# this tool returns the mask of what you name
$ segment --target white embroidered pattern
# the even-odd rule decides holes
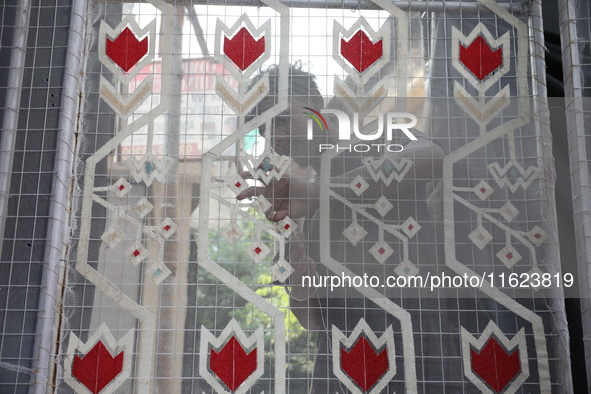
[[[293,270],[284,255],[285,238],[289,236],[288,229],[279,230],[276,226],[251,215],[245,208],[254,208],[261,214],[271,207],[263,196],[259,196],[252,202],[236,202],[235,196],[248,187],[247,182],[237,174],[230,181],[222,183],[234,192],[234,198],[224,198],[223,193],[213,187],[209,171],[219,155],[249,132],[273,118],[287,108],[287,78],[290,28],[289,23],[289,8],[275,0],[262,1],[276,12],[279,18],[279,38],[282,44],[279,49],[279,85],[277,103],[265,112],[246,122],[245,116],[269,91],[268,77],[262,78],[247,92],[247,80],[269,56],[272,48],[271,21],[267,20],[257,29],[245,13],[229,28],[220,20],[216,25],[215,56],[231,73],[238,83],[238,91],[234,90],[219,74],[216,80],[216,92],[238,115],[237,130],[205,153],[202,160],[202,176],[199,212],[199,228],[208,229],[209,203],[211,198],[230,210],[230,225],[223,230],[223,237],[235,243],[243,237],[244,232],[237,229],[238,216],[253,223],[255,227],[255,237],[247,252],[256,263],[260,261],[270,252],[270,248],[260,239],[263,231],[279,243],[280,256],[270,269],[278,280],[286,280]],[[284,313],[210,258],[207,253],[210,241],[208,231],[199,231],[198,236],[198,264],[239,295],[271,318],[273,322],[274,374],[274,392],[284,394],[286,385],[286,334]],[[222,40],[236,35],[244,27],[249,34],[260,39],[265,37],[264,53],[243,69],[239,68],[222,50]],[[243,160],[254,179],[271,180],[266,176],[273,176],[278,180],[286,169],[285,159],[268,155],[257,160],[252,157]],[[208,372],[204,370],[204,361],[200,358],[200,373],[218,393],[225,393],[226,389],[211,377],[207,377]],[[236,392],[243,392],[261,376],[257,373],[250,376],[244,390],[242,385]],[[261,164],[269,164],[269,171],[258,171]],[[207,335],[207,330],[202,327],[202,335]],[[238,338],[242,343],[246,343],[246,338]],[[257,356],[262,358],[262,350]],[[263,338],[262,329],[259,336]],[[261,359],[258,365],[264,364]]]
[[[492,11],[512,29],[496,40],[481,22],[467,37],[456,29],[452,28],[453,66],[478,94],[478,100],[473,99],[456,80],[454,94],[457,101],[479,126],[481,132],[469,144],[445,157],[444,162],[443,186],[446,265],[461,275],[479,275],[470,268],[472,261],[462,261],[456,253],[456,222],[454,204],[457,202],[477,215],[477,227],[471,234],[470,238],[479,249],[492,245],[492,235],[481,226],[485,220],[505,234],[505,246],[496,252],[497,259],[509,268],[522,261],[529,262],[532,266],[530,273],[539,272],[535,249],[536,245],[527,236],[534,230],[522,231],[509,227],[510,222],[519,215],[518,209],[508,201],[500,207],[478,206],[471,202],[466,192],[475,193],[482,200],[488,200],[494,191],[483,179],[479,184],[470,187],[455,185],[453,173],[455,165],[467,165],[459,162],[493,141],[504,141],[508,148],[510,159],[508,163],[489,163],[487,168],[499,187],[514,192],[520,186],[525,190],[539,177],[540,171],[533,165],[524,170],[517,160],[514,131],[530,123],[530,111],[528,83],[528,33],[526,24],[491,0],[478,0],[481,4]],[[531,324],[536,346],[531,350],[538,360],[539,391],[543,393],[550,393],[551,389],[545,334],[541,317],[484,280],[484,285],[479,290]],[[492,49],[502,48],[502,66],[482,80],[477,79],[459,60],[459,44],[470,45],[479,34]],[[516,62],[517,116],[502,118],[502,124],[488,129],[491,117],[482,115],[488,111],[499,114],[506,106],[503,102],[508,93],[503,89],[486,104],[484,94],[492,87],[501,83],[500,77],[510,70],[509,45],[512,41],[516,44]],[[529,252],[528,258],[524,259],[514,246],[514,242]],[[510,40],[512,33],[516,37]],[[537,232],[541,240],[542,234]]]
[[[144,126],[148,125],[148,146],[146,155],[138,162],[132,157],[126,163],[136,181],[144,181],[147,187],[154,178],[161,179],[170,167],[171,158],[156,159],[151,151],[154,120],[169,108],[169,96],[161,93],[159,103],[147,113],[137,117],[128,123],[127,118],[152,91],[151,79],[146,79],[145,83],[126,97],[118,95],[111,96],[103,93],[116,92],[105,78],[101,78],[101,96],[105,101],[122,119],[122,126],[116,136],[100,147],[86,161],[84,177],[79,240],[75,268],[90,282],[125,311],[138,319],[141,334],[138,339],[135,364],[137,369],[135,385],[138,391],[145,392],[149,391],[154,338],[155,323],[153,314],[135,301],[120,288],[88,264],[88,255],[93,203],[101,205],[108,209],[115,220],[126,222],[136,229],[134,236],[136,248],[127,250],[126,256],[134,265],[149,257],[138,242],[143,235],[156,239],[159,246],[159,255],[154,258],[154,262],[147,270],[155,283],[161,283],[171,272],[163,263],[163,236],[154,227],[146,226],[125,211],[133,210],[141,216],[151,209],[141,198],[123,206],[114,206],[96,193],[101,192],[111,192],[122,198],[132,187],[126,179],[121,179],[108,188],[94,187],[97,164],[113,151],[127,138]],[[138,72],[146,65],[153,60],[155,44],[155,19],[142,30],[129,15],[113,30],[104,21],[101,23],[99,43],[99,59],[119,80],[123,85],[129,85]],[[107,38],[113,39],[128,28],[135,35],[141,38],[145,36],[148,40],[148,51],[129,72],[124,73],[107,55],[105,46]],[[169,92],[171,68],[172,31],[174,8],[160,0],[147,0],[162,12],[162,33],[160,38],[162,45],[161,60],[161,92]],[[101,238],[110,246],[127,237],[113,224]],[[114,381],[120,384],[122,379],[130,374],[123,374]],[[131,349],[126,361],[131,363]],[[71,373],[67,365],[65,373]],[[113,382],[109,387],[116,387]]]

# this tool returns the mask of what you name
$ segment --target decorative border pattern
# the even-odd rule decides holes
[[[212,197],[230,209],[232,216],[231,223],[223,232],[225,238],[236,242],[243,234],[236,224],[236,215],[242,215],[255,223],[257,235],[263,230],[283,244],[286,235],[271,225],[258,220],[237,207],[235,199],[227,200],[215,192],[216,188],[209,175],[209,171],[215,160],[222,152],[245,136],[248,132],[269,121],[287,108],[288,87],[287,83],[289,44],[289,8],[275,0],[263,0],[263,2],[279,14],[279,38],[282,43],[279,50],[279,83],[277,104],[248,122],[244,121],[246,113],[268,93],[268,82],[264,77],[247,92],[246,77],[256,70],[259,61],[270,54],[271,36],[264,33],[270,26],[269,20],[257,30],[245,13],[229,30],[219,20],[216,26],[216,59],[230,66],[229,70],[239,83],[237,92],[227,86],[220,75],[216,79],[216,91],[238,115],[237,130],[203,155],[202,162],[202,176],[199,213],[199,228],[208,229],[209,201]],[[283,394],[286,389],[286,334],[284,313],[210,258],[207,253],[210,240],[207,231],[200,231],[198,235],[198,264],[247,301],[272,318],[274,343],[275,365],[274,392]],[[254,33],[260,40],[265,37],[265,53],[245,68],[238,67],[246,64],[229,64],[232,59],[241,59],[242,54],[234,54],[226,59],[221,49],[222,33],[236,37],[244,23],[247,30],[241,38],[246,39]],[[272,266],[272,271],[277,277],[286,279],[293,269],[283,258]],[[283,165],[284,158],[269,157],[268,162],[276,171],[273,175],[277,179],[281,178]],[[250,250],[252,258],[257,262],[257,256],[267,251],[258,235]],[[218,186],[230,188],[237,194],[247,186],[244,180],[237,176],[232,182]],[[257,178],[258,167],[262,162],[250,157],[250,168],[257,169],[252,175]],[[253,208],[263,209],[267,202],[263,199],[258,199],[252,204]],[[219,387],[213,387],[220,393]]]
[[[111,394],[129,378],[131,372],[133,348],[134,330],[130,331],[117,342],[104,322],[84,344],[74,333],[70,333],[68,348],[64,363],[64,381],[78,393],[100,394]],[[85,357],[93,357],[92,353],[97,354],[96,359],[103,362],[101,370],[96,369],[98,365],[84,365],[79,367],[75,366],[84,362]],[[109,368],[108,360],[112,355],[103,356],[100,352],[105,352],[105,344],[107,352],[118,354],[112,360],[120,365]],[[118,368],[120,372],[104,376],[114,368]],[[87,369],[94,366],[94,376],[92,370]],[[77,357],[76,352],[85,356]],[[86,385],[94,383],[94,388]],[[89,382],[82,382],[85,378]]]
[[[406,393],[418,393],[417,384],[414,339],[410,313],[374,289],[362,287],[355,289],[400,322],[403,347],[402,352],[404,363],[404,384]],[[376,84],[366,96],[364,83],[370,78],[358,75],[358,70],[352,68],[342,61],[338,60],[357,84],[357,92],[354,92],[335,76],[335,94],[343,99],[345,103],[362,117],[376,107],[387,94],[384,82]],[[395,20],[395,46],[397,58],[396,69],[397,108],[405,108],[405,99],[407,84],[407,62],[408,17],[406,13],[391,3],[381,0],[371,0],[377,5],[390,13]],[[381,237],[386,230],[405,243],[407,238],[404,232],[391,226],[381,226],[381,219],[370,216],[365,209],[349,202],[331,189],[331,171],[331,162],[340,152],[327,151],[321,155],[320,180],[320,201],[330,201],[331,197],[343,203],[356,215],[363,215],[379,225]],[[321,204],[319,212],[320,222],[320,262],[331,271],[339,275],[343,273],[350,276],[356,275],[331,256],[330,222],[330,212],[329,205]],[[389,24],[384,24],[379,31],[375,32],[364,23],[364,19],[360,18],[345,34],[353,33],[363,26],[367,34],[373,35],[371,41],[376,43],[377,36],[383,33]],[[353,222],[344,235],[354,244],[364,237],[364,232]],[[387,255],[390,249],[383,240],[374,247],[373,255],[379,262],[383,255]],[[359,195],[367,188],[367,183],[360,177],[351,182],[348,186]],[[416,267],[406,258],[397,268],[407,275],[417,272]],[[379,67],[374,64],[364,70],[368,75],[378,71]],[[335,23],[333,42],[340,39],[339,29]],[[369,161],[365,167],[375,171],[375,163]],[[333,44],[333,57],[337,58],[340,52],[335,49],[337,44]],[[375,202],[381,210],[387,209],[387,205],[382,205],[379,200]],[[392,168],[401,168],[402,163],[392,162]],[[416,227],[416,232],[421,227]]]
[[[509,201],[501,209],[489,210],[477,207],[457,194],[463,192],[474,192],[484,201],[493,191],[485,182],[473,187],[456,187],[453,182],[454,165],[458,162],[494,140],[505,138],[508,144],[511,157],[510,163],[503,165],[493,163],[488,166],[488,171],[495,171],[499,176],[495,178],[499,187],[519,185],[526,189],[539,175],[539,170],[531,167],[524,171],[515,160],[515,150],[514,131],[530,122],[530,115],[528,81],[528,29],[526,24],[491,0],[479,0],[480,3],[492,11],[501,19],[510,24],[516,33],[516,71],[518,110],[518,116],[488,131],[485,117],[477,123],[481,126],[480,134],[476,139],[444,158],[443,171],[444,223],[446,265],[461,275],[479,275],[458,259],[456,253],[454,203],[458,202],[477,213],[478,217],[478,225],[469,238],[481,249],[492,237],[482,226],[482,218],[487,220],[504,231],[506,235],[506,247],[496,254],[500,261],[511,268],[521,257],[511,245],[513,237],[528,248],[533,266],[529,273],[541,272],[537,266],[535,247],[542,244],[538,242],[530,242],[530,234],[536,231],[535,228],[525,232],[514,230],[493,215],[497,214],[509,222],[519,213]],[[538,360],[539,389],[541,393],[551,393],[549,364],[543,323],[541,317],[491,285],[483,278],[484,284],[479,290],[531,324],[535,343],[535,356]],[[458,32],[453,33],[454,37],[453,43],[459,45],[460,41],[464,44],[482,34],[489,45],[503,47],[503,60],[506,54],[505,45],[508,45],[505,36],[495,40],[485,27],[481,24],[466,37]],[[454,50],[454,66],[479,93],[480,100],[491,85],[485,78],[483,83],[469,74],[459,60],[459,50]],[[466,95],[466,90],[455,89],[456,98],[473,119],[477,116],[470,112],[466,104],[472,101],[462,99],[461,95]],[[487,104],[492,107],[503,100],[504,91],[502,90]],[[513,169],[517,172],[516,178],[526,177],[526,180],[505,180],[504,176]],[[541,230],[534,238],[547,239],[547,235]],[[504,61],[504,65],[499,69],[501,74],[505,74],[508,63]],[[484,113],[488,110],[481,106],[478,111]],[[490,81],[497,80],[496,75]]]
[[[151,152],[154,120],[169,108],[169,96],[165,93],[170,91],[172,32],[174,8],[161,0],[147,0],[162,12],[162,27],[161,79],[160,102],[152,110],[127,124],[127,117],[143,100],[145,87],[152,89],[153,85],[149,78],[126,99],[116,95],[117,103],[106,92],[114,92],[113,88],[105,79],[101,77],[101,96],[122,119],[124,125],[114,137],[98,149],[87,159],[84,173],[80,230],[75,268],[86,279],[124,310],[139,320],[140,337],[137,343],[136,376],[136,387],[139,392],[148,392],[150,381],[154,339],[155,321],[153,314],[136,302],[100,273],[89,265],[87,261],[93,202],[104,206],[116,216],[133,225],[137,229],[136,238],[144,234],[158,241],[161,250],[159,259],[147,269],[147,273],[158,284],[167,277],[170,272],[162,260],[163,240],[177,228],[170,219],[166,219],[160,226],[146,227],[124,212],[130,209],[145,215],[152,208],[143,199],[124,207],[114,207],[95,193],[101,191],[109,191],[120,196],[128,192],[131,186],[125,179],[120,179],[113,185],[104,189],[94,187],[96,164],[115,150],[120,143],[144,126],[148,126],[148,146],[146,155],[138,162],[134,159],[130,159],[127,164],[136,180],[141,179],[148,187],[154,178],[161,179],[170,167],[170,158],[156,159]],[[137,72],[152,60],[155,46],[155,20],[141,30],[133,18],[128,16],[113,30],[102,21],[100,31],[99,58],[120,81],[123,85],[129,85]],[[147,36],[148,42],[147,56],[140,58],[129,73],[124,73],[114,61],[107,56],[106,44],[107,36],[114,38],[127,29]],[[114,222],[102,238],[110,248],[122,239],[122,233]],[[145,248],[140,247],[126,252],[127,257],[134,265],[147,257]],[[135,245],[142,246],[138,239]]]
[[[530,375],[529,370],[527,346],[524,329],[521,329],[510,341],[494,322],[490,321],[478,340],[465,329],[461,327],[462,347],[462,355],[465,374],[473,384],[485,394],[496,394],[502,392],[506,394],[512,394],[517,391]],[[477,356],[493,358],[493,360],[487,360],[486,364],[492,374],[487,371],[474,371],[477,364],[475,358]],[[491,387],[486,378],[497,387]],[[515,364],[519,365],[518,371]]]
[[[371,77],[390,61],[390,33],[391,29],[389,21],[386,21],[377,32],[373,30],[364,17],[360,16],[358,20],[347,30],[335,20],[333,27],[333,58],[348,74],[356,83],[358,87],[362,88],[368,81]],[[337,86],[345,86],[343,81],[338,77],[335,76],[335,91]],[[369,57],[367,64],[362,63]]]
[[[252,386],[264,373],[264,337],[262,324],[248,339],[243,331],[235,319],[231,320],[217,339],[205,326],[201,326],[201,336],[199,360],[199,373],[207,382],[211,386],[219,393],[230,394],[244,394],[249,391]],[[219,372],[227,372],[221,365],[217,368],[212,368],[212,358],[213,354],[220,354],[225,351],[225,355],[219,357],[223,361],[219,363],[232,364],[230,369],[234,371],[240,368],[249,370],[241,374],[240,378],[237,377],[238,373],[234,372],[231,380],[240,379],[242,382],[235,382],[239,386],[234,388],[230,387],[230,392],[215,378],[214,373]],[[237,350],[226,348],[231,340],[237,341],[237,343],[233,342],[230,346],[238,346],[242,349]],[[236,360],[238,352],[244,353],[241,360]],[[255,368],[251,368],[253,358],[255,361]],[[245,350],[248,350],[249,354],[244,354]],[[251,356],[249,360],[247,356]]]
[[[464,36],[456,27],[452,26],[452,64],[457,71],[474,87],[478,90],[479,96],[483,96],[490,87],[499,82],[500,78],[510,70],[510,55],[511,51],[510,42],[510,36],[509,31],[496,40],[481,21],[470,33],[468,36]],[[490,70],[481,70],[486,66],[485,60],[492,61],[489,54],[488,58],[478,57],[479,63],[474,65],[469,63],[469,59],[464,60],[463,51],[469,51],[474,45],[476,49],[481,57],[487,48],[491,55],[498,50],[503,54],[496,59],[500,62],[500,66],[493,65]],[[471,69],[479,68],[478,73],[483,75],[476,75]],[[468,57],[472,53],[467,53],[464,57]]]
[[[396,374],[395,354],[394,333],[390,325],[379,339],[362,317],[349,337],[348,337],[333,324],[332,329],[332,344],[333,372],[353,394],[379,394]],[[344,356],[349,358],[345,364]]]

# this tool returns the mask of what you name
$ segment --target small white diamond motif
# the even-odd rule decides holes
[[[511,202],[507,202],[500,208],[499,212],[507,222],[511,222],[519,213],[519,212]]]
[[[483,227],[479,225],[467,236],[481,251],[494,237]]]
[[[254,243],[250,245],[247,249],[247,253],[252,257],[255,262],[259,263],[270,253],[270,249],[264,243],[260,242],[254,242]]]
[[[247,188],[248,188],[248,184],[247,183],[240,175],[236,175],[236,176],[233,180],[228,183],[228,187],[237,195],[239,194]]]
[[[350,188],[354,191],[357,196],[360,196],[369,186],[367,182],[359,175],[357,175],[349,185]]]
[[[143,218],[144,217],[153,209],[153,205],[144,197],[143,197],[137,202],[132,207],[132,208],[139,216]]]
[[[517,250],[510,245],[508,245],[502,249],[497,253],[497,257],[504,263],[507,268],[511,268],[521,259],[521,255],[519,254]]]
[[[373,255],[376,260],[382,264],[384,264],[384,263],[389,256],[393,254],[393,249],[388,245],[384,242],[379,242],[373,246],[369,249],[369,252]]]
[[[221,234],[226,240],[230,245],[234,245],[244,234],[244,231],[238,226],[236,222],[232,222],[222,230]]]
[[[494,191],[494,190],[488,183],[483,180],[482,180],[475,186],[473,190],[476,195],[483,201],[487,199]]]
[[[538,247],[540,246],[549,239],[549,238],[546,232],[538,226],[536,225],[534,228],[527,233],[528,238],[532,243]]]
[[[406,237],[412,238],[421,228],[421,226],[411,217],[410,217],[403,223],[402,227],[402,231],[408,236]]]
[[[394,272],[399,276],[406,277],[418,274],[419,271],[417,267],[411,262],[407,260],[403,260],[394,270]]]
[[[382,216],[385,216],[393,207],[393,206],[388,199],[387,199],[383,196],[382,196],[373,204],[373,208]]]
[[[158,232],[163,238],[167,239],[171,237],[176,231],[178,229],[178,225],[175,224],[170,218],[166,218],[159,226],[158,228]]]
[[[271,268],[271,271],[275,278],[282,283],[293,273],[294,269],[286,260],[282,259],[273,264]]]
[[[351,243],[354,247],[360,241],[367,235],[367,231],[355,221],[350,224],[342,233]]]
[[[125,236],[123,232],[115,225],[112,225],[101,237],[101,239],[107,244],[109,248],[113,249],[117,244],[125,238]]]
[[[130,183],[122,177],[120,177],[116,183],[111,186],[111,191],[116,194],[120,198],[125,196],[131,189],[132,187]]]
[[[169,269],[163,262],[159,261],[149,267],[146,272],[149,278],[157,285],[158,285],[168,277],[171,273],[170,269]]]
[[[278,222],[276,226],[276,227],[281,235],[286,238],[290,236],[291,234],[297,230],[298,226],[295,222],[292,221],[289,217],[285,217],[285,218]]]
[[[256,200],[254,200],[251,206],[261,215],[265,215],[268,210],[272,207],[272,205],[263,195],[259,195]]]
[[[132,264],[136,266],[148,256],[148,250],[137,240],[131,247],[126,250],[125,254],[128,259]]]

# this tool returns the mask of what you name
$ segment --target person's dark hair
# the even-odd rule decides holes
[[[293,64],[289,65],[288,72],[288,97],[301,97],[305,99],[309,97],[312,89],[318,89],[315,76],[311,73],[303,70],[303,62],[299,60]],[[253,78],[249,84],[249,89],[253,87],[265,74],[269,74],[269,93],[260,103],[251,110],[247,117],[247,121],[260,114],[277,103],[279,79],[279,65],[271,65],[266,69],[261,71]]]

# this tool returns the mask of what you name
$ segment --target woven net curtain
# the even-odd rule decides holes
[[[478,393],[572,393],[563,291],[578,284],[573,272],[560,267],[554,194],[554,173],[545,86],[540,4],[484,0],[473,2],[391,2],[380,0],[353,2],[187,2],[170,4],[162,0],[141,2],[91,2],[87,8],[79,158],[74,196],[75,230],[67,267],[56,373],[58,393]]]

